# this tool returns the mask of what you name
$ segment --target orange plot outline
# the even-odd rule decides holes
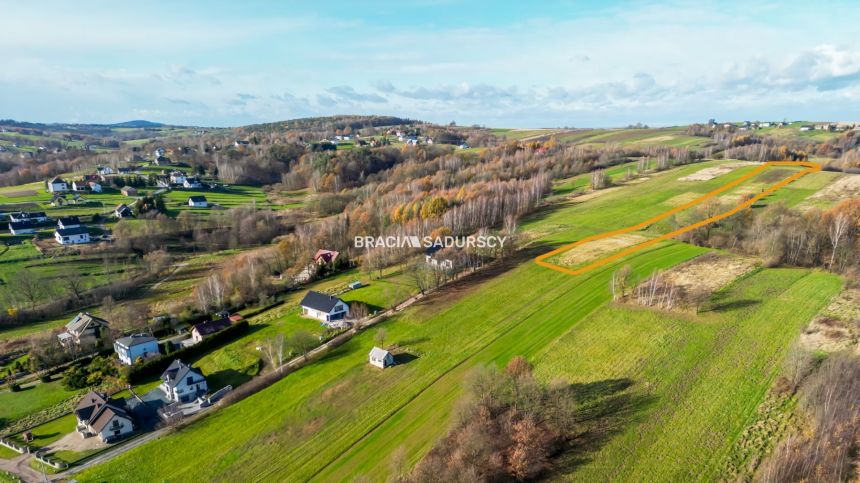
[[[660,242],[729,217],[751,206],[758,201],[807,174],[820,171],[822,166],[809,162],[781,161],[774,161],[765,163],[749,173],[695,199],[642,222],[632,226],[587,237],[580,240],[560,247],[537,257],[534,260],[538,265],[571,275],[581,275],[593,269],[622,258]],[[808,168],[800,171],[772,186],[746,201],[729,210],[633,246],[579,268],[575,269],[568,268],[545,261],[546,259],[569,250],[585,243],[635,231],[643,229],[688,208],[692,207],[735,187],[756,176],[771,166],[802,166]]]

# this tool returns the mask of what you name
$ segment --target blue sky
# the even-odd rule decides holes
[[[0,45],[4,46],[0,75],[0,118],[49,122],[115,122],[136,119],[205,126],[227,126],[330,114],[390,114],[432,121],[505,127],[616,126],[639,122],[668,125],[715,119],[777,119],[854,120],[860,116],[860,6],[857,2],[714,2],[450,1],[446,0],[273,2],[153,1],[122,5],[117,2],[19,2],[0,0]]]

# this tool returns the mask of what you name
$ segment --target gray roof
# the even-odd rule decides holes
[[[342,300],[335,296],[313,291],[309,291],[302,300],[300,304],[301,306],[328,313],[333,309],[338,302],[342,302]]]
[[[79,226],[78,227],[58,229],[55,230],[61,236],[71,236],[89,233],[85,227]]]
[[[69,216],[67,217],[60,217],[58,221],[58,223],[65,225],[81,224],[80,220],[78,216]]]
[[[392,354],[388,351],[377,347],[373,347],[373,348],[370,352],[370,357],[374,359],[383,359]]]
[[[146,343],[153,342],[157,342],[156,338],[150,335],[146,334],[131,334],[131,335],[120,338],[116,340],[116,342],[126,347],[130,347]]]
[[[189,374],[195,374],[201,377],[203,377],[202,373],[198,370],[186,364],[177,358],[171,364],[163,374],[162,373],[161,379],[168,387],[173,388],[180,382],[184,380]]]
[[[79,333],[93,325],[108,326],[108,322],[105,320],[94,316],[88,313],[81,312],[71,321],[65,326],[68,331]]]
[[[225,329],[231,326],[231,322],[229,318],[220,318],[222,319],[207,321],[196,325],[191,329],[197,331],[200,336],[207,336]]]
[[[190,196],[189,199],[193,202],[206,202],[207,200],[205,196],[200,195],[196,195],[194,196]]]

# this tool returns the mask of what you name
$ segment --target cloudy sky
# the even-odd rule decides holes
[[[506,127],[615,126],[639,122],[662,125],[717,119],[773,119],[852,120],[860,117],[860,2],[591,2],[567,0],[462,2],[443,0],[381,1],[149,1],[120,6],[117,2],[0,0],[0,46],[0,118],[47,122],[113,122],[141,119],[188,125],[227,126],[328,114],[388,114],[433,121]]]

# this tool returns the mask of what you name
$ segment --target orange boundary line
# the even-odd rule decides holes
[[[674,208],[654,217],[632,226],[587,237],[575,242],[568,244],[537,257],[534,260],[538,265],[571,275],[581,275],[595,268],[620,259],[643,249],[679,235],[729,217],[751,206],[758,201],[805,175],[811,173],[821,171],[821,165],[809,162],[773,161],[766,163],[749,173],[714,190],[690,202]],[[585,243],[635,231],[643,229],[655,223],[702,202],[739,185],[761,173],[771,166],[803,166],[808,168],[792,175],[732,209],[633,246],[577,269],[571,269],[544,261],[548,258],[571,249]]]

